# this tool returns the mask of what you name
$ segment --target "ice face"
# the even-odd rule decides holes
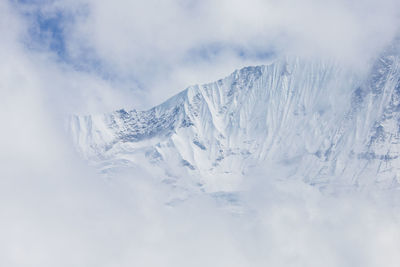
[[[234,191],[244,175],[257,166],[284,169],[284,178],[291,179],[296,178],[321,187],[333,185],[362,188],[372,186],[384,188],[398,187],[400,163],[400,59],[398,46],[395,42],[376,61],[367,75],[361,75],[332,62],[313,61],[296,58],[280,59],[266,66],[247,67],[236,71],[227,77],[212,83],[190,87],[158,106],[146,111],[129,111],[121,110],[108,114],[85,116],[71,116],[69,120],[69,130],[78,149],[83,156],[105,173],[133,165],[139,165],[159,174],[163,178],[176,181],[190,179],[208,192]]]

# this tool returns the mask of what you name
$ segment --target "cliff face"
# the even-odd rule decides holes
[[[75,144],[82,155],[107,174],[122,168],[138,165],[158,174],[161,178],[173,183],[189,180],[208,192],[236,190],[237,183],[256,166],[283,169],[285,178],[298,178],[322,187],[331,185],[360,188],[377,185],[382,188],[397,188],[400,178],[400,57],[397,42],[377,59],[367,76],[358,75],[332,62],[307,61],[296,58],[280,60],[265,66],[247,67],[236,71],[227,77],[212,83],[190,87],[158,106],[146,111],[129,111],[121,110],[108,114],[70,117],[68,125]]]

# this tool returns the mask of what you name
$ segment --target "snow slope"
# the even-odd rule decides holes
[[[70,117],[68,125],[75,144],[81,154],[104,173],[111,173],[122,168],[139,165],[160,176],[164,181],[174,183],[182,182],[194,183],[206,192],[234,191],[245,175],[258,166],[283,170],[283,178],[298,179],[323,187],[330,186],[360,188],[375,186],[382,188],[397,188],[400,181],[400,58],[399,42],[395,42],[376,60],[367,76],[359,75],[333,62],[312,61],[295,58],[279,60],[265,66],[247,67],[234,72],[226,78],[208,84],[192,86],[148,111],[121,110],[108,114]]]

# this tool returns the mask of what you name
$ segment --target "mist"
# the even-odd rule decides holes
[[[158,104],[190,85],[205,83],[225,77],[234,70],[245,66],[265,64],[275,58],[287,55],[337,60],[343,65],[348,65],[355,69],[363,69],[391,41],[398,31],[399,19],[399,2],[392,0],[363,0],[341,1],[304,0],[299,2],[266,0],[236,1],[198,1],[194,0],[182,1],[112,1],[85,0],[63,1],[48,1],[20,2],[12,6],[26,23],[25,27],[28,33],[24,40],[33,50],[51,52],[58,61],[101,80],[105,81],[123,96],[118,100],[118,104],[127,108],[146,109]]]
[[[73,113],[97,113],[125,107],[147,108],[178,92],[190,84],[210,81],[222,77],[240,66],[265,63],[284,54],[307,56],[333,57],[344,64],[361,68],[395,36],[399,22],[397,1],[303,1],[300,5],[287,1],[168,1],[164,2],[152,1],[75,1],[5,1],[0,3],[0,56],[0,119],[2,126],[0,133],[0,266],[244,266],[398,266],[400,262],[400,234],[399,199],[395,192],[355,192],[337,195],[325,193],[300,181],[283,180],[285,171],[276,166],[255,170],[244,179],[234,212],[208,194],[197,193],[171,206],[165,203],[172,189],[170,185],[161,183],[160,178],[138,167],[121,172],[111,179],[101,175],[78,155],[64,129],[65,115]],[[62,13],[61,27],[63,48],[57,48],[52,30],[37,23],[37,16],[53,18]]]

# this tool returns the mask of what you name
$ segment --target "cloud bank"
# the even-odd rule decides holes
[[[327,55],[345,59],[350,63],[370,57],[393,36],[397,24],[396,1],[306,1],[296,4],[285,1],[238,1],[72,1],[0,2],[0,30],[2,37],[0,44],[0,99],[2,128],[0,135],[0,266],[257,266],[399,266],[400,228],[396,195],[376,195],[331,196],[322,194],[314,188],[295,181],[280,182],[280,170],[250,175],[239,198],[244,211],[238,214],[227,211],[210,196],[197,195],[173,207],[163,204],[171,189],[150,174],[138,169],[120,175],[111,180],[100,176],[76,155],[63,131],[63,115],[74,112],[98,112],[115,109],[125,105],[151,105],[190,83],[213,80],[243,64],[261,63],[280,53]]]
[[[378,1],[374,0],[330,1],[314,0],[290,1],[259,0],[243,1],[221,1],[174,0],[124,1],[81,0],[65,1],[50,1],[20,2],[14,6],[23,15],[30,29],[27,38],[32,47],[51,50],[57,54],[61,60],[80,70],[84,70],[107,81],[131,98],[130,105],[140,108],[147,108],[157,104],[191,84],[208,82],[222,77],[239,67],[264,63],[274,57],[290,54],[304,56],[331,57],[351,65],[362,66],[391,40],[398,30],[399,20],[399,2],[394,0]],[[128,104],[121,101],[121,106]]]

